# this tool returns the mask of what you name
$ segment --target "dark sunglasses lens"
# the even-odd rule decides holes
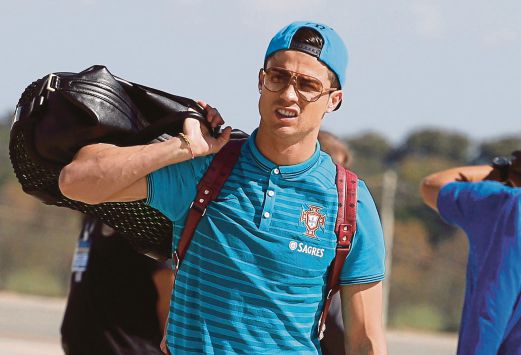
[[[321,95],[322,91],[322,86],[321,82],[317,79],[302,75],[298,77],[297,84],[297,89],[302,96],[308,101],[314,101]]]
[[[266,75],[264,80],[264,84],[267,89],[271,91],[278,91],[282,89],[287,86],[292,76],[290,72],[283,70],[275,68],[270,68],[265,70]]]
[[[322,93],[323,86],[320,80],[303,74],[296,74],[296,89],[300,97],[307,101],[316,101]],[[291,72],[281,68],[269,68],[265,70],[264,86],[269,90],[275,92],[279,91],[288,86],[294,74]]]

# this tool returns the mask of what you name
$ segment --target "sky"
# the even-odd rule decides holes
[[[334,28],[346,42],[349,53],[345,98],[341,109],[324,117],[323,128],[342,136],[353,136],[370,130],[379,133],[396,143],[415,130],[434,127],[453,130],[482,141],[521,132],[521,0],[405,0],[383,1],[321,0],[158,0],[154,1],[68,0],[6,0],[0,2],[0,113],[13,111],[20,95],[27,85],[48,73],[64,71],[77,72],[96,64],[105,65],[114,75],[178,95],[204,100],[218,108],[227,123],[250,133],[259,122],[257,78],[269,40],[282,27],[295,20],[311,20],[325,23]]]

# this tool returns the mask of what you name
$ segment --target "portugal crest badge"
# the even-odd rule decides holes
[[[306,229],[305,235],[312,238],[317,238],[316,233],[319,227],[325,227],[326,215],[319,212],[321,207],[310,205],[308,210],[302,210],[300,218],[300,222],[304,222]]]

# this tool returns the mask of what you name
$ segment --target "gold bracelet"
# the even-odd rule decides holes
[[[192,149],[190,140],[189,139],[184,133],[179,133],[178,136],[179,136],[181,140],[185,142],[191,155],[191,159],[194,159],[195,157],[195,156]]]

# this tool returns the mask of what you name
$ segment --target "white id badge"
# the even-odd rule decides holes
[[[95,224],[91,222],[87,222],[83,229],[82,233],[82,237],[78,241],[75,250],[71,267],[71,270],[74,275],[74,282],[80,282],[82,277],[82,273],[85,272],[88,264],[89,255],[91,243],[91,239],[90,236],[94,229]]]
[[[74,272],[85,272],[88,262],[90,247],[90,240],[79,240],[77,245],[75,251],[73,259],[71,271]]]

